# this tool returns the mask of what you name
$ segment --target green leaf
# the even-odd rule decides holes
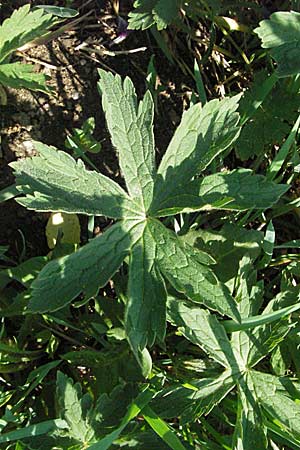
[[[168,317],[172,324],[177,326],[184,336],[194,344],[199,346],[212,358],[224,367],[230,369],[235,373],[239,373],[239,362],[233,352],[224,328],[215,316],[211,314],[207,311],[182,300],[168,299]]]
[[[0,82],[2,85],[18,89],[19,88],[24,88],[36,91],[40,91],[48,94],[52,92],[52,90],[46,83],[48,77],[42,73],[34,73],[34,66],[28,64],[24,64],[17,62],[13,63],[7,64],[0,64]]]
[[[212,271],[207,265],[211,258],[206,254],[194,249],[180,240],[172,231],[168,229],[159,222],[155,220],[149,220],[148,225],[157,246],[157,263],[161,272],[176,290],[184,294],[196,303],[201,303],[223,315],[227,315],[238,320],[240,317],[234,300],[231,296],[227,287],[220,283]]]
[[[252,371],[252,377],[256,393],[261,404],[271,416],[275,420],[279,421],[288,431],[292,433],[295,438],[300,439],[300,404],[292,399],[285,387],[291,385],[292,389],[295,389],[292,383],[289,379],[276,377],[270,374],[256,372]],[[295,390],[298,400],[300,397],[300,390]]]
[[[140,29],[144,30],[156,24],[158,30],[161,30],[165,28],[173,22],[174,22],[178,15],[181,3],[181,0],[136,0],[133,5],[135,9],[129,13],[129,29]]]
[[[138,350],[143,350],[146,345],[152,346],[157,338],[161,343],[164,339],[166,324],[166,291],[163,279],[155,263],[156,253],[157,252],[156,243],[146,225],[146,227],[140,239],[135,244],[131,252],[129,267],[129,275],[128,298],[125,321],[127,335],[133,349]]]
[[[260,22],[259,27],[253,31],[259,36],[262,41],[262,47],[265,48],[270,49],[270,55],[274,58],[278,65],[276,72],[278,77],[284,77],[297,74],[300,72],[300,52],[299,48],[300,34],[300,13],[293,11],[289,12],[283,11],[272,13],[269,20],[264,20]]]
[[[54,15],[58,17],[65,18],[71,18],[76,17],[79,13],[77,10],[65,7],[61,7],[45,5],[37,5],[36,8],[41,8],[45,11],[43,12]]]
[[[250,372],[239,380],[239,389],[238,408],[236,424],[232,447],[236,450],[250,450],[257,449],[261,450],[268,449],[268,444],[266,436],[266,429],[263,422],[262,413],[257,399],[255,393],[255,389],[252,380],[252,373]]]
[[[18,430],[9,432],[8,433],[4,433],[0,435],[0,443],[9,442],[19,439],[23,439],[29,437],[43,435],[58,429],[65,429],[69,427],[66,421],[59,419],[54,420],[48,420],[40,423],[34,424]]]
[[[232,389],[236,383],[231,374],[231,370],[225,370],[221,375],[214,378],[204,378],[197,381],[193,381],[193,384],[189,386],[177,386],[168,388],[159,393],[151,403],[151,407],[163,418],[174,418],[180,417],[180,422],[182,425],[196,421],[200,417],[204,414],[207,415]]]
[[[250,118],[243,127],[235,145],[235,150],[237,155],[241,160],[245,161],[256,156],[261,156],[265,153],[272,150],[273,145],[282,145],[292,126],[297,118],[300,105],[300,101],[297,88],[297,94],[293,88],[293,83],[283,79],[279,80],[275,75],[268,77],[266,72],[261,72],[254,76],[254,81],[249,91],[247,91],[241,100],[239,109],[241,116],[247,118],[250,113]],[[272,83],[272,77],[278,80],[276,84],[266,97],[261,100],[262,96],[260,92],[264,83]],[[254,107],[258,108],[253,112]]]
[[[150,402],[154,395],[154,392],[148,388],[145,388],[136,398],[130,405],[126,414],[123,418],[119,427],[106,436],[98,442],[88,447],[88,450],[108,450],[113,443],[119,436],[129,423],[129,422],[135,418],[146,405]]]
[[[102,104],[112,141],[118,152],[119,163],[130,195],[146,212],[152,200],[155,170],[155,161],[153,127],[153,121],[154,107],[152,97],[149,91],[146,93],[142,101],[138,104],[134,86],[132,82],[128,77],[123,81],[119,75],[115,76],[103,70],[99,70],[100,78],[99,87],[102,97]]]
[[[0,191],[0,203],[11,199],[20,194],[19,193],[15,184],[14,184],[5,188]]]
[[[220,101],[216,99],[206,103],[202,109],[199,103],[195,105],[184,113],[180,124],[176,130],[166,152],[163,157],[157,172],[154,190],[154,199],[150,209],[150,214],[155,214],[160,208],[160,206],[167,198],[176,196],[177,191],[183,189],[186,183],[190,181],[192,177],[206,168],[217,155],[229,148],[239,135],[239,115],[236,111],[238,107],[239,95],[230,98],[226,98]]]
[[[55,22],[51,14],[44,15],[43,10],[39,9],[31,12],[29,3],[13,12],[11,16],[3,22],[0,28],[0,63],[4,61],[11,53],[32,40],[45,34],[48,30]]]
[[[82,125],[82,129],[78,128],[74,128],[72,131],[72,135],[68,136],[65,144],[66,148],[73,150],[74,157],[78,157],[82,156],[87,152],[94,153],[98,153],[101,149],[101,144],[93,136],[94,131],[95,127],[95,120],[93,117],[89,117]]]
[[[60,413],[63,420],[67,422],[69,428],[68,435],[72,438],[83,443],[88,442],[94,438],[94,432],[88,420],[88,412],[84,409],[85,398],[82,394],[80,383],[74,384],[72,379],[67,377],[66,375],[59,371],[57,373],[57,382],[56,395],[59,403]]]
[[[220,280],[225,283],[236,278],[239,268],[239,263],[245,255],[249,256],[252,262],[258,257],[261,251],[261,247],[263,238],[263,233],[255,230],[248,230],[235,224],[225,223],[219,232],[203,229],[191,230],[180,238],[196,249],[209,251],[210,255],[217,261],[214,267],[214,272]]]
[[[176,450],[186,450],[186,448],[184,447],[173,429],[162,419],[147,405],[142,409],[142,414],[144,418],[155,432],[156,434],[160,436],[162,440],[168,444],[171,449]]]
[[[24,193],[27,197],[18,198],[17,202],[29,209],[34,209],[38,211],[60,211],[70,213],[82,213],[88,215],[103,215],[114,218],[131,217],[136,217],[141,214],[137,205],[133,202],[119,185],[103,175],[95,172],[86,170],[82,161],[77,161],[66,153],[38,142],[34,142],[35,146],[40,156],[31,158],[26,158],[10,164],[15,172],[17,186],[20,192]]]
[[[67,305],[81,293],[84,292],[86,300],[96,295],[100,287],[104,286],[121,265],[124,259],[129,252],[130,248],[139,237],[144,225],[136,221],[129,221],[121,221],[112,226],[101,236],[95,238],[77,252],[59,259],[51,261],[40,273],[38,277],[31,286],[32,292],[30,302],[28,306],[27,312],[32,313],[40,313],[57,310]]]
[[[290,186],[277,184],[269,181],[264,176],[253,174],[252,170],[244,169],[238,169],[230,172],[213,174],[178,187],[177,191],[170,194],[170,198],[164,198],[155,214],[157,216],[162,216],[173,215],[182,212],[186,213],[195,211],[216,209],[235,210],[260,209],[267,209],[277,202],[281,195],[285,193]]]

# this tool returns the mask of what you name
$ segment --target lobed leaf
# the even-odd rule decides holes
[[[35,141],[35,147],[40,156],[31,158],[26,158],[9,164],[14,169],[18,190],[26,196],[18,198],[17,202],[29,209],[40,211],[60,211],[68,213],[80,213],[88,215],[103,215],[114,218],[133,217],[142,215],[138,205],[131,200],[123,189],[109,178],[93,171],[88,171],[81,160],[76,160],[66,153]]]
[[[164,340],[166,324],[166,291],[164,281],[155,263],[156,253],[156,243],[151,234],[146,226],[142,235],[132,249],[130,258],[129,269],[128,301],[125,318],[127,335],[133,349],[138,350],[143,350],[146,345],[152,346],[156,339],[162,341]]]
[[[272,206],[289,188],[289,186],[275,183],[268,181],[265,176],[253,174],[252,170],[244,169],[239,169],[229,172],[213,174],[178,187],[168,198],[164,198],[154,215],[158,217],[172,215],[183,212],[185,213],[202,210],[218,209],[235,210],[260,209],[266,209]]]
[[[204,414],[207,415],[212,409],[216,405],[232,390],[236,383],[233,378],[230,370],[226,370],[221,375],[214,378],[205,378],[195,381],[190,387],[186,386],[176,386],[165,389],[155,397],[151,404],[154,410],[163,418],[174,418],[180,417],[180,424],[192,423]]]
[[[191,180],[193,176],[202,171],[210,164],[215,157],[232,145],[232,144],[238,136],[240,131],[239,122],[239,115],[236,111],[238,107],[239,95],[230,98],[226,98],[220,101],[215,99],[205,104],[203,108],[198,104],[193,106],[183,114],[181,122],[176,131],[160,164],[155,181],[154,194],[154,199],[150,209],[150,214],[154,214],[159,210],[160,206],[167,198],[176,196],[177,190],[183,190],[187,182]]]
[[[278,77],[284,77],[298,74],[300,71],[300,51],[299,47],[300,37],[300,13],[293,11],[279,11],[272,14],[269,20],[264,20],[260,22],[259,27],[253,31],[261,38],[263,48],[271,49],[271,56],[274,58],[278,65],[276,72]]]
[[[178,15],[181,4],[181,0],[136,0],[134,3],[134,10],[129,13],[129,29],[140,29],[144,30],[156,24],[158,30],[164,29],[174,21]]]
[[[251,450],[255,449],[264,450],[269,448],[266,433],[266,429],[263,421],[262,412],[257,398],[252,380],[252,373],[247,373],[244,377],[239,380],[239,392],[237,417],[232,447],[236,450]]]
[[[234,300],[231,296],[227,287],[221,284],[207,264],[213,260],[207,254],[194,249],[180,240],[174,233],[159,222],[155,220],[148,220],[149,229],[157,246],[157,263],[161,272],[168,280],[177,291],[182,293],[195,302],[203,304],[209,308],[219,312],[219,313],[239,320],[240,316]]]
[[[212,358],[224,367],[229,369],[234,373],[240,373],[239,362],[232,350],[231,345],[224,328],[220,323],[217,318],[208,311],[184,301],[175,299],[168,299],[168,317],[172,324],[176,325],[188,340],[199,346]]]
[[[63,420],[67,422],[69,428],[68,433],[70,437],[83,443],[91,441],[94,437],[94,433],[93,429],[89,423],[88,416],[85,405],[87,397],[82,395],[81,387],[80,383],[73,383],[73,380],[66,375],[59,371],[57,373],[57,382],[56,393],[60,408],[60,414]],[[90,403],[89,410],[92,406]]]
[[[31,298],[27,310],[30,313],[40,313],[58,310],[67,305],[80,294],[84,292],[86,300],[96,295],[100,287],[104,286],[118,269],[129,252],[131,247],[139,238],[142,231],[141,224],[137,221],[131,221],[121,221],[112,226],[103,234],[92,240],[77,252],[59,259],[52,261],[45,266],[31,286]]]
[[[270,374],[253,371],[252,373],[252,377],[256,393],[262,406],[271,416],[275,420],[279,421],[288,431],[292,433],[295,438],[300,439],[300,406],[299,401],[294,401],[300,398],[299,384],[297,387],[287,378],[279,378]],[[286,387],[290,388],[295,396],[295,400],[292,399]]]
[[[121,169],[130,195],[134,200],[140,204],[144,211],[147,210],[152,200],[155,170],[155,161],[153,127],[153,121],[154,107],[152,97],[149,91],[146,93],[142,101],[138,104],[134,86],[132,82],[128,77],[123,81],[119,75],[115,76],[103,70],[99,70],[100,80],[98,84],[102,97],[102,104],[112,141],[118,152],[118,157]]]
[[[30,11],[30,5],[26,4],[20,8],[15,10],[11,16],[5,20],[0,27],[0,63],[4,61],[10,54],[25,44],[46,33],[48,30],[55,22],[51,14],[45,14],[41,8],[34,11]]]
[[[34,73],[34,66],[28,64],[24,64],[17,62],[16,63],[4,64],[0,64],[0,82],[2,85],[14,88],[24,88],[32,90],[39,91],[46,93],[50,93],[52,89],[46,85],[47,77],[42,73]]]

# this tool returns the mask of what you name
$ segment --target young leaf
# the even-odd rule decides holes
[[[269,20],[264,20],[260,22],[259,27],[254,30],[262,40],[262,47],[265,48],[270,49],[271,56],[274,58],[278,65],[276,72],[278,77],[284,77],[298,74],[300,71],[300,52],[299,48],[300,34],[300,13],[293,11],[289,12],[283,11],[272,13]]]
[[[136,350],[138,349],[143,350],[146,345],[152,346],[157,338],[161,341],[164,341],[166,322],[166,291],[164,282],[155,263],[156,253],[156,243],[151,234],[146,226],[140,240],[136,242],[132,249],[129,266],[129,274],[128,301],[126,315],[126,331],[132,347]]]
[[[82,161],[74,159],[66,153],[35,141],[35,148],[39,153],[39,157],[26,158],[10,164],[15,172],[17,186],[20,192],[25,193],[26,197],[18,198],[17,202],[29,209],[34,209],[38,211],[57,211],[69,213],[81,213],[89,215],[103,215],[114,218],[135,217],[141,215],[140,209],[136,203],[131,200],[122,188],[110,179],[101,174],[86,170]]]
[[[123,83],[119,75],[116,76],[103,70],[99,70],[100,78],[99,85],[99,89],[102,96],[102,104],[106,117],[107,124],[111,135],[112,141],[118,152],[118,156],[120,165],[130,196],[138,202],[142,207],[146,212],[153,198],[153,189],[155,170],[155,162],[153,128],[153,121],[154,107],[151,93],[147,92],[143,100],[138,104],[134,87],[132,81],[127,77]]]
[[[42,9],[38,9],[34,11],[30,11],[30,5],[27,4],[22,7],[14,11],[12,15],[1,24],[0,29],[0,63],[4,61],[11,53],[28,42],[46,33],[48,30],[55,22],[51,14],[44,14]]]
[[[84,443],[91,441],[94,437],[94,432],[87,418],[88,412],[84,409],[85,400],[85,396],[82,396],[81,387],[79,383],[74,384],[72,379],[68,378],[66,375],[59,371],[57,373],[57,386],[56,393],[59,404],[61,417],[67,422],[69,428],[68,432],[69,436],[79,442]]]
[[[253,208],[260,209],[266,209],[272,206],[290,187],[286,185],[276,184],[267,180],[263,175],[255,175],[251,170],[245,169],[238,169],[227,173],[218,173],[195,180],[187,184],[178,187],[176,192],[172,193],[169,198],[165,198],[160,204],[157,212],[153,215],[162,216],[173,215],[182,212],[190,212],[200,210],[220,209],[235,210],[244,210]]]
[[[40,273],[38,277],[31,286],[32,290],[32,294],[27,311],[30,313],[39,313],[57,310],[67,305],[81,293],[84,292],[86,300],[97,294],[99,288],[105,285],[111,277],[118,269],[129,252],[131,245],[139,238],[142,231],[140,222],[134,221],[128,221],[118,222],[102,235],[95,238],[77,252],[59,259],[51,261]]]
[[[207,254],[201,255],[201,252],[196,250],[179,240],[175,233],[165,227],[159,222],[155,220],[148,220],[149,229],[157,246],[157,263],[161,272],[168,280],[178,292],[183,293],[192,300],[197,303],[201,303],[210,308],[219,312],[219,313],[239,320],[239,314],[235,302],[231,296],[228,289],[222,284],[218,280],[212,271],[207,265],[208,263]]]
[[[220,101],[215,99],[205,104],[203,108],[198,104],[193,106],[183,114],[182,120],[175,133],[161,162],[157,172],[157,176],[155,180],[154,199],[150,209],[151,214],[156,213],[162,203],[167,198],[176,196],[177,191],[182,188],[185,184],[191,180],[193,176],[202,171],[209,165],[214,158],[229,147],[235,140],[238,136],[240,131],[239,122],[239,115],[236,111],[238,107],[239,95],[231,98],[226,98]]]

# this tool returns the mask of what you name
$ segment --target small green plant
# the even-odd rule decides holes
[[[253,174],[251,170],[241,169],[204,176],[204,172],[216,157],[231,147],[240,133],[239,116],[237,110],[240,96],[207,102],[203,108],[198,103],[184,113],[181,121],[158,168],[156,170],[153,131],[153,99],[148,91],[143,100],[138,104],[132,81],[127,77],[122,83],[121,78],[101,70],[99,86],[102,97],[102,103],[113,144],[117,150],[120,166],[126,182],[127,192],[110,179],[98,173],[86,170],[81,160],[76,161],[69,155],[40,143],[34,144],[40,156],[11,163],[15,172],[17,188],[23,196],[16,199],[22,206],[39,211],[59,211],[91,215],[102,215],[118,220],[113,226],[75,253],[53,261],[46,265],[32,285],[27,313],[42,313],[59,310],[83,294],[81,301],[85,302],[94,297],[125,261],[128,272],[128,288],[125,321],[126,334],[136,354],[155,342],[164,340],[166,327],[166,307],[167,291],[170,286],[190,299],[237,321],[241,319],[236,303],[227,287],[219,281],[210,267],[216,261],[204,251],[192,247],[169,228],[170,218],[180,213],[218,209],[241,211],[254,208],[265,209],[273,205],[289,187],[268,181],[264,176]]]

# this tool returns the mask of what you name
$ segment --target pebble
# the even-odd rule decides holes
[[[72,95],[72,99],[76,101],[77,100],[80,98],[80,94],[78,92],[74,92]]]
[[[34,147],[32,141],[30,140],[24,140],[22,144],[26,152],[29,154],[33,151]]]

